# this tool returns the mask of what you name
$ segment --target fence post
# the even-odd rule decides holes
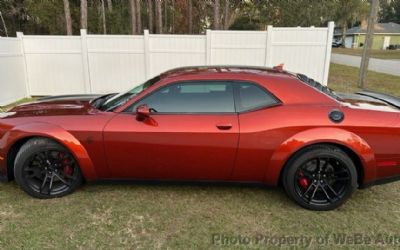
[[[208,29],[206,31],[206,65],[211,65],[212,62],[211,57],[211,53],[212,45],[211,47],[212,40],[211,38],[212,34],[212,30]]]
[[[272,43],[273,31],[273,27],[272,25],[268,25],[267,28],[267,37],[266,41],[265,58],[265,66],[268,67],[272,67]]]
[[[80,30],[81,48],[82,52],[81,54],[82,58],[83,72],[83,76],[84,80],[85,88],[86,93],[92,93],[93,90],[92,87],[90,76],[89,60],[88,55],[87,33],[87,31],[86,29],[82,29]]]
[[[26,97],[30,98],[31,97],[31,93],[29,81],[27,64],[26,59],[25,47],[24,40],[24,36],[23,32],[17,32],[17,37],[20,41],[21,46],[21,50],[23,61],[24,73],[25,83],[26,93]]]
[[[326,46],[325,57],[324,69],[323,76],[323,85],[325,85],[325,87],[328,83],[328,80],[330,64],[331,57],[332,43],[333,36],[334,30],[334,22],[332,21],[328,23],[327,36]]]
[[[150,55],[150,44],[149,30],[146,29],[145,28],[143,37],[144,41],[144,56],[145,66],[146,80],[150,78],[151,76],[151,72]]]

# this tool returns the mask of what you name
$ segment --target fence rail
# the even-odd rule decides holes
[[[284,28],[268,27],[267,31],[219,31],[207,30],[206,35],[168,35],[150,34],[146,29],[143,35],[88,35],[85,30],[81,30],[80,36],[34,36],[17,33],[17,38],[0,38],[0,106],[26,96],[56,95],[63,94],[118,92],[137,85],[155,75],[175,67],[199,65],[247,65],[271,67],[281,63],[285,63],[285,69],[306,74],[326,84],[328,77],[334,23],[330,22],[327,27],[321,28],[310,27]]]

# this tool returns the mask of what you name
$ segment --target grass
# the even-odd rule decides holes
[[[0,183],[0,249],[195,249],[228,249],[233,246],[238,249],[275,247],[279,249],[277,241],[255,241],[261,237],[303,236],[311,237],[310,248],[317,249],[325,245],[333,249],[339,246],[344,249],[375,249],[376,246],[394,248],[398,247],[400,243],[382,244],[384,236],[400,237],[400,183],[394,183],[356,191],[347,203],[335,211],[323,212],[314,212],[302,209],[289,200],[281,188],[272,188],[229,185],[127,184],[88,183],[71,195],[60,199],[46,200],[33,199],[22,191],[14,182]],[[358,69],[331,64],[330,86],[338,90],[355,89]],[[381,74],[370,73],[369,86],[375,86],[388,92],[392,91],[399,78]],[[371,238],[374,242],[367,244],[336,244],[334,236],[340,234],[349,236],[360,235]],[[233,239],[238,236],[251,238],[251,244],[222,245],[218,240],[213,243],[212,238],[220,235]],[[317,242],[327,235],[327,244]],[[383,82],[389,86],[381,86]]]
[[[331,64],[329,77],[328,84],[329,87],[337,91],[344,92],[351,92],[360,91],[361,89],[357,87],[357,83],[359,71],[359,69],[355,67],[351,67],[337,64]],[[365,88],[367,89],[398,96],[400,96],[400,77],[387,74],[369,71],[367,75],[367,82]]]
[[[400,59],[400,50],[372,50],[371,52],[371,56],[372,58],[385,59]],[[361,56],[363,50],[361,49],[338,48],[332,48],[332,53],[346,54],[348,55]]]

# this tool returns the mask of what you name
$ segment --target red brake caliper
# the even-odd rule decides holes
[[[62,161],[64,168],[63,166],[63,171],[65,175],[72,175],[73,171],[73,168],[70,166],[67,158],[63,158],[66,156],[62,153],[60,153],[59,156],[62,160]]]
[[[298,180],[299,185],[304,189],[307,189],[310,183],[310,180],[305,177],[304,178],[304,174],[301,170],[301,172],[299,172],[299,176],[300,178]]]

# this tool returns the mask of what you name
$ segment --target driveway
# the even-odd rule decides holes
[[[371,58],[369,62],[369,70],[394,75],[400,76],[400,60],[387,60]],[[331,58],[331,62],[334,63],[345,65],[349,66],[360,67],[361,59],[361,57],[357,56],[346,55],[340,54],[336,54],[332,53]]]

